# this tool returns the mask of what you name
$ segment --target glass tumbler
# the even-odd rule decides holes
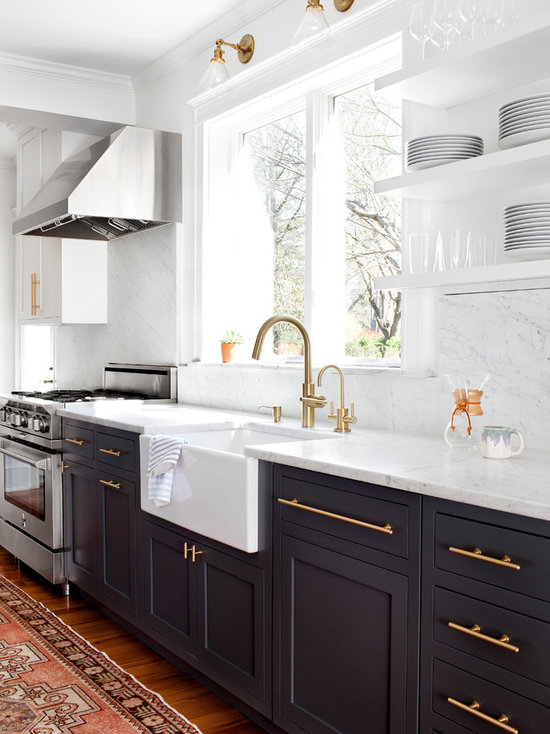
[[[470,264],[470,233],[459,229],[454,229],[450,230],[439,230],[437,238],[438,247],[442,253],[443,267],[447,270],[458,270],[467,268]]]

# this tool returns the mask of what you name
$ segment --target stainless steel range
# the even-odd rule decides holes
[[[64,583],[63,505],[62,500],[62,420],[57,411],[69,403],[98,400],[175,400],[176,370],[173,366],[108,364],[104,369],[104,388],[99,390],[54,390],[43,393],[15,392],[9,395],[0,395],[0,544],[19,559],[53,583]]]

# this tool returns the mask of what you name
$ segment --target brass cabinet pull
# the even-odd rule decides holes
[[[507,555],[503,555],[500,559],[485,555],[481,549],[477,547],[470,551],[450,546],[449,551],[453,553],[483,561],[515,570],[520,570],[520,565],[512,562],[510,557]]]
[[[184,542],[184,559],[187,560],[189,554],[191,554],[191,559],[193,563],[195,563],[197,554],[198,555],[204,554],[202,550],[197,550],[195,545],[190,545],[186,542]]]
[[[111,480],[101,480],[100,478],[99,482],[104,485],[115,489],[119,489],[121,488],[121,484],[120,482],[116,483]]]
[[[35,273],[31,273],[31,314],[32,316],[36,315],[35,306]]]
[[[513,727],[508,725],[509,719],[507,715],[501,714],[498,719],[489,716],[483,713],[479,710],[480,706],[478,702],[474,700],[471,704],[465,704],[448,696],[447,701],[454,706],[475,716],[482,719],[487,722],[492,724],[499,728],[512,734],[519,734],[519,730]]]
[[[63,473],[65,469],[69,469],[70,467],[71,466],[63,462],[61,464],[61,472]]]
[[[286,500],[278,497],[278,502],[282,504],[301,509],[334,519],[340,520],[349,523],[387,534],[393,534],[393,530],[390,524],[387,523],[383,526],[376,525],[344,516],[336,514],[323,510],[298,503],[298,499]]]
[[[510,644],[510,639],[506,634],[502,634],[498,639],[481,633],[481,629],[478,624],[474,624],[470,628],[459,625],[453,622],[448,622],[448,626],[453,629],[503,648],[516,653],[519,653],[519,647]]]
[[[113,456],[120,457],[122,452],[120,450],[106,449],[100,448],[99,451]]]
[[[80,446],[84,445],[85,441],[84,440],[69,438],[65,438],[66,441],[73,444]]]
[[[40,279],[39,281],[37,275],[35,272],[34,282],[35,292],[34,297],[34,301],[35,315],[38,315],[38,312],[40,308],[40,306],[38,302],[38,295],[37,286],[40,285]]]

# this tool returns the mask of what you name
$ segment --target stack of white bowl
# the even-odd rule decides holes
[[[407,170],[412,171],[420,170],[482,155],[483,151],[483,138],[472,135],[433,135],[411,139],[407,144]]]
[[[537,201],[522,204],[512,205],[505,208],[505,230],[504,251],[511,255],[547,258],[550,254],[550,201]]]
[[[499,131],[498,144],[501,149],[505,149],[550,138],[550,94],[542,94],[513,101],[502,106],[499,110]]]

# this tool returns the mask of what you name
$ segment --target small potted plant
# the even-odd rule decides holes
[[[235,357],[235,349],[244,342],[241,334],[232,330],[227,330],[225,334],[221,339],[222,362],[226,363],[234,361]]]

